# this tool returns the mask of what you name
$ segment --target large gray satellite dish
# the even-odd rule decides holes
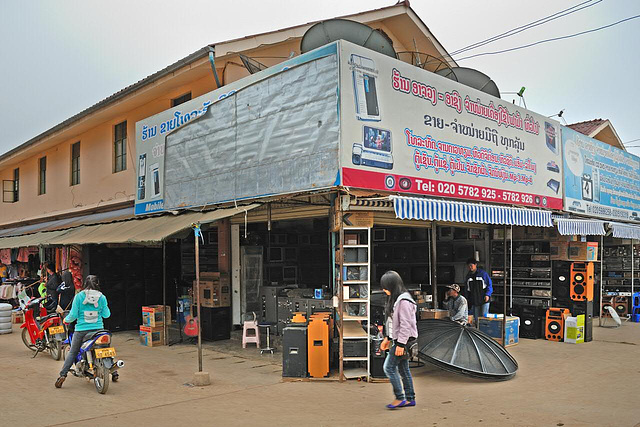
[[[479,71],[474,69],[463,67],[452,67],[443,69],[435,72],[438,74],[445,77],[499,98],[500,98],[500,92],[496,84],[490,77]]]
[[[388,37],[381,32],[363,24],[353,21],[342,19],[332,19],[317,23],[307,30],[302,39],[300,47],[302,53],[305,53],[324,45],[342,39],[378,52],[396,59],[396,54],[391,41]]]

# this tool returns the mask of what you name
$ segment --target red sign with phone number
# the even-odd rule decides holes
[[[533,194],[450,182],[437,180],[420,178],[348,168],[343,168],[343,185],[349,187],[436,196],[450,198],[498,203],[512,205],[541,207],[545,208],[561,210],[563,206],[562,198],[542,196]]]

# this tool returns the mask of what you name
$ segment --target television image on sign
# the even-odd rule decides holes
[[[363,144],[365,148],[375,150],[383,151],[389,153],[392,151],[391,142],[391,135],[390,131],[375,128],[368,126],[364,126],[364,137]]]

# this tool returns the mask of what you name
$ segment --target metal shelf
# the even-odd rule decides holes
[[[536,296],[524,295],[513,295],[512,293],[511,297],[514,298],[529,298],[540,299],[551,300],[552,298],[551,296],[547,297]],[[495,293],[491,295],[493,295],[502,297],[505,295],[501,294],[497,294]]]
[[[355,245],[345,245],[347,244],[343,245],[343,248],[369,248],[369,246],[367,245],[361,245],[363,244]]]
[[[369,264],[370,263],[364,262],[348,262],[350,263],[345,262],[344,264],[343,262],[343,266],[368,266]]]
[[[365,356],[363,357],[343,357],[343,361],[349,362],[354,361],[367,361],[368,359],[369,358]]]
[[[547,287],[536,286],[528,285],[522,285],[510,284],[510,286],[515,287],[527,288],[536,289],[548,290],[551,289],[551,285],[550,285]]]
[[[347,280],[343,281],[343,286],[352,285],[356,285],[367,284],[370,282],[367,280]]]
[[[513,280],[520,280],[539,281],[550,281],[553,279],[549,278],[536,278],[528,277],[530,278],[524,277],[513,277]],[[493,282],[494,278],[496,280],[503,281],[504,277],[497,276],[492,276],[491,278]],[[508,276],[507,279],[511,279]]]
[[[343,315],[343,320],[346,321],[368,321],[368,317],[366,316],[357,316]]]
[[[364,298],[351,298],[347,299],[343,299],[343,302],[360,303],[364,303],[368,302],[368,299]]]
[[[343,339],[367,339],[368,336],[365,330],[364,331],[360,325],[353,322],[348,322],[343,324]]]

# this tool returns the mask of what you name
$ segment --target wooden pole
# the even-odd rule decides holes
[[[198,372],[202,372],[202,349],[201,326],[201,318],[202,314],[201,312],[200,289],[200,273],[199,250],[199,241],[201,233],[200,224],[193,224],[194,229],[195,245],[195,256],[196,290],[196,303],[198,315],[197,318],[198,335],[197,337],[198,359]]]

